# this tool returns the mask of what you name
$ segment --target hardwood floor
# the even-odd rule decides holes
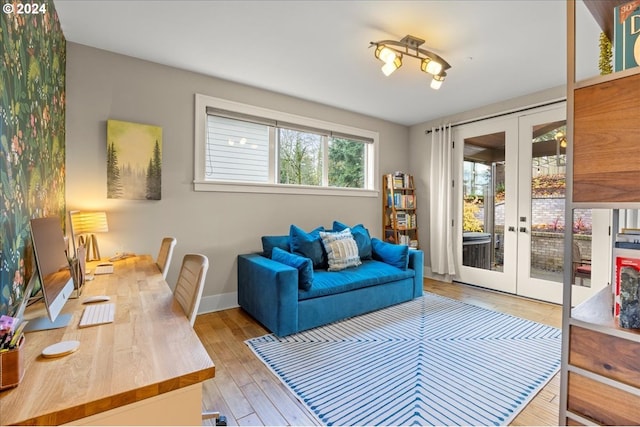
[[[216,377],[204,383],[203,408],[219,411],[226,416],[228,425],[267,425],[271,426],[292,425],[314,425],[314,420],[310,413],[267,367],[260,362],[244,342],[248,339],[266,334],[266,330],[241,309],[236,308],[198,316],[194,328],[216,365]],[[561,328],[561,306],[527,299],[464,285],[446,283],[425,279],[424,290],[475,305],[525,318],[555,327]],[[560,379],[558,373],[515,419],[511,425],[517,426],[544,425],[558,425]],[[213,424],[209,421],[204,421],[205,426]]]

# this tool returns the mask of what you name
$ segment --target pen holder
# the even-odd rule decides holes
[[[23,333],[18,341],[17,347],[11,350],[5,351],[0,353],[0,390],[13,387],[18,386],[25,374],[24,353],[23,349],[25,338]]]

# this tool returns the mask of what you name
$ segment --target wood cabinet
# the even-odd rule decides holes
[[[573,202],[636,202],[640,200],[640,162],[632,160],[640,154],[640,73],[577,88],[574,92]]]
[[[416,201],[416,194],[413,176],[400,172],[383,175],[383,189],[384,193],[382,199],[383,206],[382,209],[382,223],[384,240],[391,243],[407,245],[412,248],[419,248]]]
[[[574,209],[583,208],[611,209],[614,213],[619,209],[640,209],[640,164],[637,160],[640,146],[640,67],[582,81],[575,81],[576,23],[576,1],[567,0],[568,47],[567,124],[569,146],[567,152],[567,188],[573,189],[567,195],[567,224],[572,223]],[[564,425],[640,425],[640,330],[620,328],[613,313],[612,276],[608,285],[591,298],[576,307],[571,306],[573,285],[570,276],[570,269],[565,262],[562,366],[560,412],[559,424]],[[585,0],[585,4],[605,33],[611,35],[614,7],[625,2],[617,0]],[[571,253],[573,233],[565,233],[565,253]],[[610,253],[613,272],[613,247]]]

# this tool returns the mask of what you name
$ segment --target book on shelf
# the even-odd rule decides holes
[[[620,256],[624,252],[617,252],[615,268],[614,302],[613,312],[618,321],[619,325],[624,328],[640,328],[640,258],[624,256]]]
[[[402,229],[412,229],[416,228],[417,224],[417,219],[416,215],[404,212],[397,212],[395,218],[395,227]],[[390,214],[391,221],[393,222],[393,214]]]
[[[640,0],[632,0],[619,5],[614,8],[614,38],[613,42],[614,56],[614,71],[617,72],[636,67],[640,64]]]
[[[401,235],[397,236],[399,237],[399,244],[409,246],[409,244],[411,240],[409,236],[401,234]]]
[[[622,229],[622,232],[616,234],[615,243],[615,248],[620,248],[633,249],[640,250],[640,230],[636,229]]]
[[[392,174],[387,175],[388,186],[395,188],[412,188],[412,179],[411,175],[405,173],[400,171],[397,171]]]
[[[398,193],[394,193],[393,198],[393,207],[397,208],[406,209],[411,209],[415,207],[415,196],[411,195]],[[391,207],[391,196],[390,193],[387,197],[387,205]]]

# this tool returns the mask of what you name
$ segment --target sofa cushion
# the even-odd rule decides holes
[[[360,260],[365,260],[372,258],[372,252],[371,239],[370,235],[368,231],[362,224],[358,224],[352,227],[350,227],[345,224],[338,221],[333,221],[333,231],[341,231],[349,227],[358,247]]]
[[[381,261],[394,266],[403,270],[407,270],[409,258],[408,253],[409,249],[407,245],[402,245],[394,244],[382,241],[376,238],[372,238],[372,245],[373,259]]]
[[[289,243],[291,252],[305,257],[311,259],[314,269],[319,268],[327,268],[327,261],[326,254],[323,247],[319,233],[320,231],[324,231],[324,227],[319,227],[308,233],[302,229],[292,224],[290,227],[290,231],[289,235],[290,239]]]
[[[307,258],[282,250],[281,248],[275,247],[272,251],[272,258],[273,260],[297,269],[298,271],[298,285],[300,289],[307,290],[311,288],[313,281],[313,266],[311,260]]]
[[[415,273],[414,269],[403,270],[380,261],[370,260],[365,260],[358,268],[347,269],[335,272],[323,270],[314,270],[313,286],[308,290],[298,290],[298,299],[301,300],[350,291],[356,289],[382,284],[414,277]]]
[[[289,235],[285,235],[281,236],[261,236],[263,251],[263,255],[268,258],[272,258],[272,250],[277,247],[287,252],[290,252],[290,247],[289,243],[290,239]]]
[[[357,245],[348,227],[345,230],[337,232],[319,232],[326,254],[327,252],[328,271],[339,271],[351,267],[358,267],[361,263]]]

